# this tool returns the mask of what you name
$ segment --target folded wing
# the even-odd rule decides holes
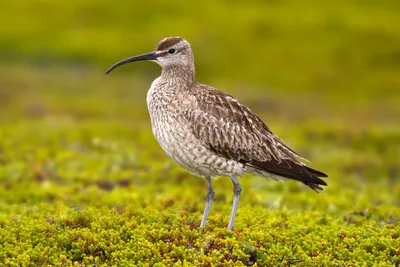
[[[203,86],[199,84],[195,91],[192,92],[198,101],[196,107],[186,111],[185,115],[190,122],[194,135],[212,150],[216,153],[229,159],[235,160],[253,168],[269,173],[302,182],[315,190],[321,190],[320,185],[327,185],[326,182],[317,177],[326,177],[328,175],[305,166],[298,154],[282,142],[249,108],[239,103],[236,99],[229,95],[212,88]]]

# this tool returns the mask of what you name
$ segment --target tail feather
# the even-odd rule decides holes
[[[307,171],[314,175],[318,177],[328,177],[328,175],[324,173],[319,171],[306,166],[302,166],[305,168],[306,168]]]
[[[279,162],[275,160],[260,162],[262,161],[257,161],[241,162],[246,165],[259,170],[276,175],[287,178],[293,179],[303,183],[308,186],[315,191],[317,192],[324,189],[320,186],[325,186],[328,184],[326,182],[318,177],[328,177],[326,174],[308,167],[289,160],[283,160]]]

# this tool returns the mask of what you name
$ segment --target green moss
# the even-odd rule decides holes
[[[323,194],[318,195],[300,185],[289,182],[283,185],[255,177],[243,177],[244,191],[237,218],[237,230],[231,233],[225,229],[228,219],[232,195],[230,182],[226,179],[215,180],[216,198],[205,232],[198,229],[205,197],[197,192],[206,192],[204,181],[186,173],[163,157],[154,141],[147,138],[128,139],[130,135],[141,135],[135,131],[143,131],[150,135],[147,129],[134,130],[126,123],[80,122],[68,123],[61,121],[40,120],[31,122],[25,121],[17,126],[13,123],[3,125],[1,142],[2,154],[6,162],[1,168],[0,239],[1,239],[0,262],[9,266],[26,265],[54,265],[63,266],[76,264],[132,264],[145,266],[172,265],[225,265],[229,266],[264,265],[294,265],[305,266],[329,264],[342,265],[365,263],[379,265],[397,264],[400,260],[400,237],[398,195],[386,195],[390,187],[393,192],[400,190],[397,184],[392,184],[382,176],[371,177],[358,185],[354,182],[343,186],[348,177],[334,176],[328,180],[330,185]],[[351,154],[348,165],[356,161],[359,156],[374,152],[362,151],[346,144],[339,147]],[[46,129],[42,136],[33,136],[29,134],[35,128]],[[112,139],[114,129],[118,131],[119,138]],[[335,140],[325,140],[326,146],[332,145]],[[383,136],[373,141],[378,144],[383,141]],[[16,134],[22,132],[27,139],[23,139]],[[367,166],[377,175],[376,167]],[[347,175],[357,176],[356,172]]]

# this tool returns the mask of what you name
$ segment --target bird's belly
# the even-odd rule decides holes
[[[167,155],[174,159],[181,167],[198,176],[204,177],[227,176],[233,175],[238,176],[242,175],[244,171],[242,164],[232,160],[227,159],[218,155],[209,149],[199,140],[193,135],[189,126],[170,117],[171,118],[164,118],[163,122],[152,120],[153,134]]]

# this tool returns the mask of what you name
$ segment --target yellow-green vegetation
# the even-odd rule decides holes
[[[111,1],[89,0],[67,1],[32,0],[23,2],[3,1],[0,5],[0,180],[0,266],[248,266],[400,266],[400,1],[203,1],[193,4],[188,1]],[[329,174],[328,186],[323,194],[317,194],[305,186],[294,182],[281,183],[250,176],[242,177],[243,191],[233,233],[226,230],[233,195],[231,179],[223,178],[213,181],[216,195],[205,231],[200,231],[199,226],[205,202],[206,182],[181,169],[166,156],[153,138],[145,102],[146,91],[160,70],[156,65],[143,62],[124,67],[108,76],[103,73],[109,65],[122,58],[151,51],[158,40],[169,35],[180,35],[191,41],[195,54],[198,79],[234,95],[259,114],[275,133],[312,162],[311,166]]]

